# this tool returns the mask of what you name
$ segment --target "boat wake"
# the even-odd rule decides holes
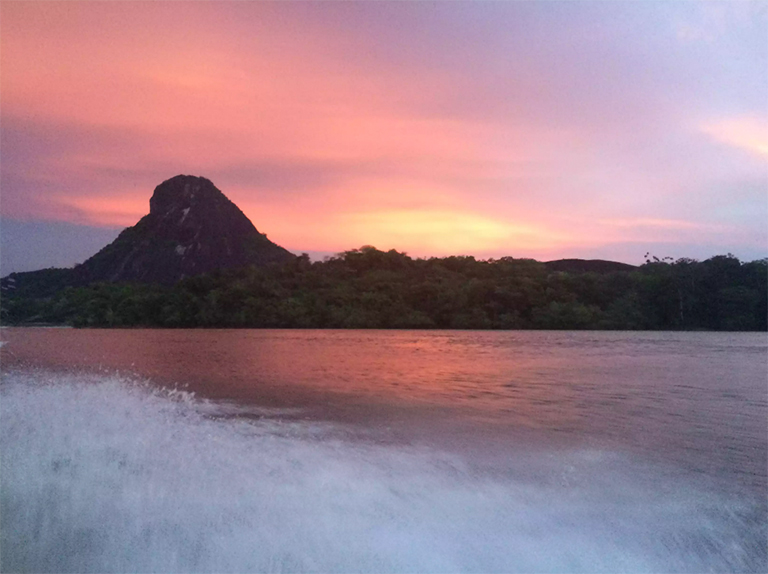
[[[584,572],[765,571],[765,506],[753,500],[739,500],[681,483],[649,488],[647,470],[615,453],[585,452],[563,453],[548,452],[505,462],[506,472],[485,472],[457,453],[416,446],[380,444],[341,425],[282,418],[284,413],[262,409],[244,415],[235,405],[218,405],[181,391],[156,389],[147,383],[120,376],[21,370],[4,373],[0,390],[0,491],[2,571],[40,572],[407,572]]]

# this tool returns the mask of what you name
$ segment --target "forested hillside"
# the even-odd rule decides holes
[[[731,330],[765,330],[768,316],[768,259],[744,263],[731,255],[719,256],[700,262],[688,259],[674,261],[651,258],[641,267],[596,271],[558,271],[563,267],[527,259],[504,258],[484,261],[462,256],[418,260],[393,250],[385,252],[366,246],[314,264],[304,255],[281,265],[225,271],[184,279],[173,286],[101,283],[78,287],[64,286],[56,292],[19,289],[2,292],[2,324],[56,323],[77,326],[358,328]]]

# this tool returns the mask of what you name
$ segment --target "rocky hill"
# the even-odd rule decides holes
[[[225,268],[233,268],[251,265],[259,266],[291,260],[294,255],[267,239],[266,235],[259,232],[241,210],[206,178],[179,174],[157,186],[150,200],[150,212],[135,225],[124,230],[117,239],[76,268],[77,283],[129,281],[151,283],[172,284],[183,278]]]

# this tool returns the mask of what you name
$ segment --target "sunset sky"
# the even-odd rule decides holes
[[[447,2],[443,3],[67,2],[1,2],[0,7],[0,200],[3,273],[81,262],[148,212],[150,195],[157,184],[179,173],[206,176],[242,209],[260,231],[291,251],[319,256],[368,244],[420,256],[464,254],[480,257],[601,258],[642,264],[644,254],[702,259],[729,251],[747,261],[768,256],[768,2]]]

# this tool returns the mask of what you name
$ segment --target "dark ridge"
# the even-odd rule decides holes
[[[65,288],[76,285],[75,271],[70,268],[51,268],[27,272],[14,272],[0,280],[0,297],[20,297],[39,298],[50,297]]]
[[[577,259],[561,259],[552,261],[544,262],[546,269],[551,272],[587,273],[585,272],[598,273],[608,273],[630,271],[638,267],[629,264],[604,260],[595,259],[591,260]]]

